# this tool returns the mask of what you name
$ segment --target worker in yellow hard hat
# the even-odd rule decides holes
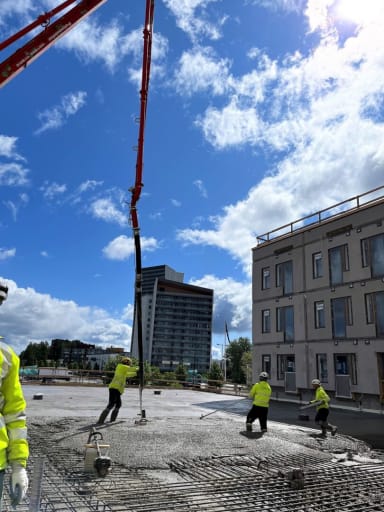
[[[29,448],[27,438],[26,415],[25,411],[26,405],[19,377],[19,359],[11,347],[4,342],[0,336],[0,394],[1,398],[0,405],[0,511],[1,507],[5,470],[9,466],[11,470],[11,484],[10,488],[13,506],[19,504],[25,497],[29,484],[26,468],[29,452]],[[0,305],[8,298],[8,287],[0,283]]]
[[[112,422],[116,420],[118,414],[122,404],[121,397],[125,389],[126,379],[136,377],[138,369],[132,366],[132,360],[125,356],[116,367],[113,379],[109,385],[109,401],[107,406],[103,411],[100,416],[97,423],[99,425],[103,424],[110,411],[112,411],[110,421]]]

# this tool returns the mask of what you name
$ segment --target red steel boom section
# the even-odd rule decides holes
[[[67,0],[55,8],[40,16],[33,22],[0,44],[0,51],[4,49],[39,26],[43,26],[43,30],[2,62],[0,62],[0,88],[13,78],[69,31],[74,28],[77,24],[107,1],[108,0],[82,0],[74,7],[59,18],[51,23],[51,19],[58,13],[77,1],[75,0]]]

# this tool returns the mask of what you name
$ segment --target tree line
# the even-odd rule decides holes
[[[239,384],[245,384],[250,383],[252,362],[251,347],[249,338],[241,337],[236,340],[231,341],[227,346],[224,354],[226,369],[226,376],[228,381]],[[60,357],[56,350],[46,341],[40,342],[31,342],[19,355],[20,361],[22,366],[57,366],[60,362]],[[181,364],[176,368],[174,372],[161,372],[159,368],[152,366],[145,362],[145,373],[148,378],[154,380],[158,380],[162,379],[166,380],[185,381],[188,379],[188,370],[186,366]],[[201,375],[204,380],[220,382],[224,380],[223,368],[217,361],[213,361],[206,375]],[[77,362],[70,362],[67,366],[71,369],[80,369],[89,370],[91,366],[84,361],[84,364]],[[116,356],[108,361],[104,369],[105,372],[113,371],[120,357]],[[74,346],[80,342],[65,340],[69,347],[74,343]]]

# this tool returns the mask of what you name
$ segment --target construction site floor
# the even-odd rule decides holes
[[[128,389],[123,396],[123,406],[116,421],[96,428],[95,422],[108,400],[107,387],[85,387],[65,385],[25,385],[24,390],[26,400],[31,454],[28,467],[31,483],[27,500],[16,509],[20,512],[94,512],[162,512],[181,511],[210,512],[241,511],[264,512],[351,512],[384,511],[384,456],[381,450],[372,449],[366,442],[339,431],[334,437],[321,438],[314,424],[297,420],[295,425],[272,419],[280,406],[272,402],[267,433],[261,434],[256,423],[253,432],[245,432],[245,416],[251,405],[250,401],[241,397],[187,390],[161,390],[145,389],[142,396],[142,408],[145,412],[145,420],[140,413],[139,391],[135,388]],[[103,478],[85,471],[84,459],[88,438],[94,427],[101,442],[110,446],[99,450],[100,454],[111,458],[111,471]],[[285,418],[295,409],[295,419],[299,415],[298,405],[286,404]],[[377,427],[382,426],[383,417],[376,414]],[[11,510],[6,492],[4,510]]]

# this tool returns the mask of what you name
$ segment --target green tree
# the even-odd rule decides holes
[[[179,364],[176,369],[175,372],[176,378],[178,381],[185,382],[187,379],[188,374],[186,366],[182,364]]]
[[[223,382],[223,373],[218,362],[214,361],[211,366],[207,374],[208,384],[210,386],[221,387]]]
[[[234,383],[242,384],[246,384],[246,375],[242,368],[242,357],[244,353],[251,351],[251,345],[249,339],[241,337],[237,340],[233,340],[226,348],[225,355],[227,359],[227,374]]]
[[[251,386],[252,382],[252,353],[251,351],[247,351],[242,354],[241,361],[241,368],[246,377],[246,384]]]
[[[48,342],[45,341],[37,343],[29,343],[25,350],[21,352],[19,356],[22,366],[29,366],[34,365],[43,366],[47,366],[48,355],[49,351],[49,346]]]

